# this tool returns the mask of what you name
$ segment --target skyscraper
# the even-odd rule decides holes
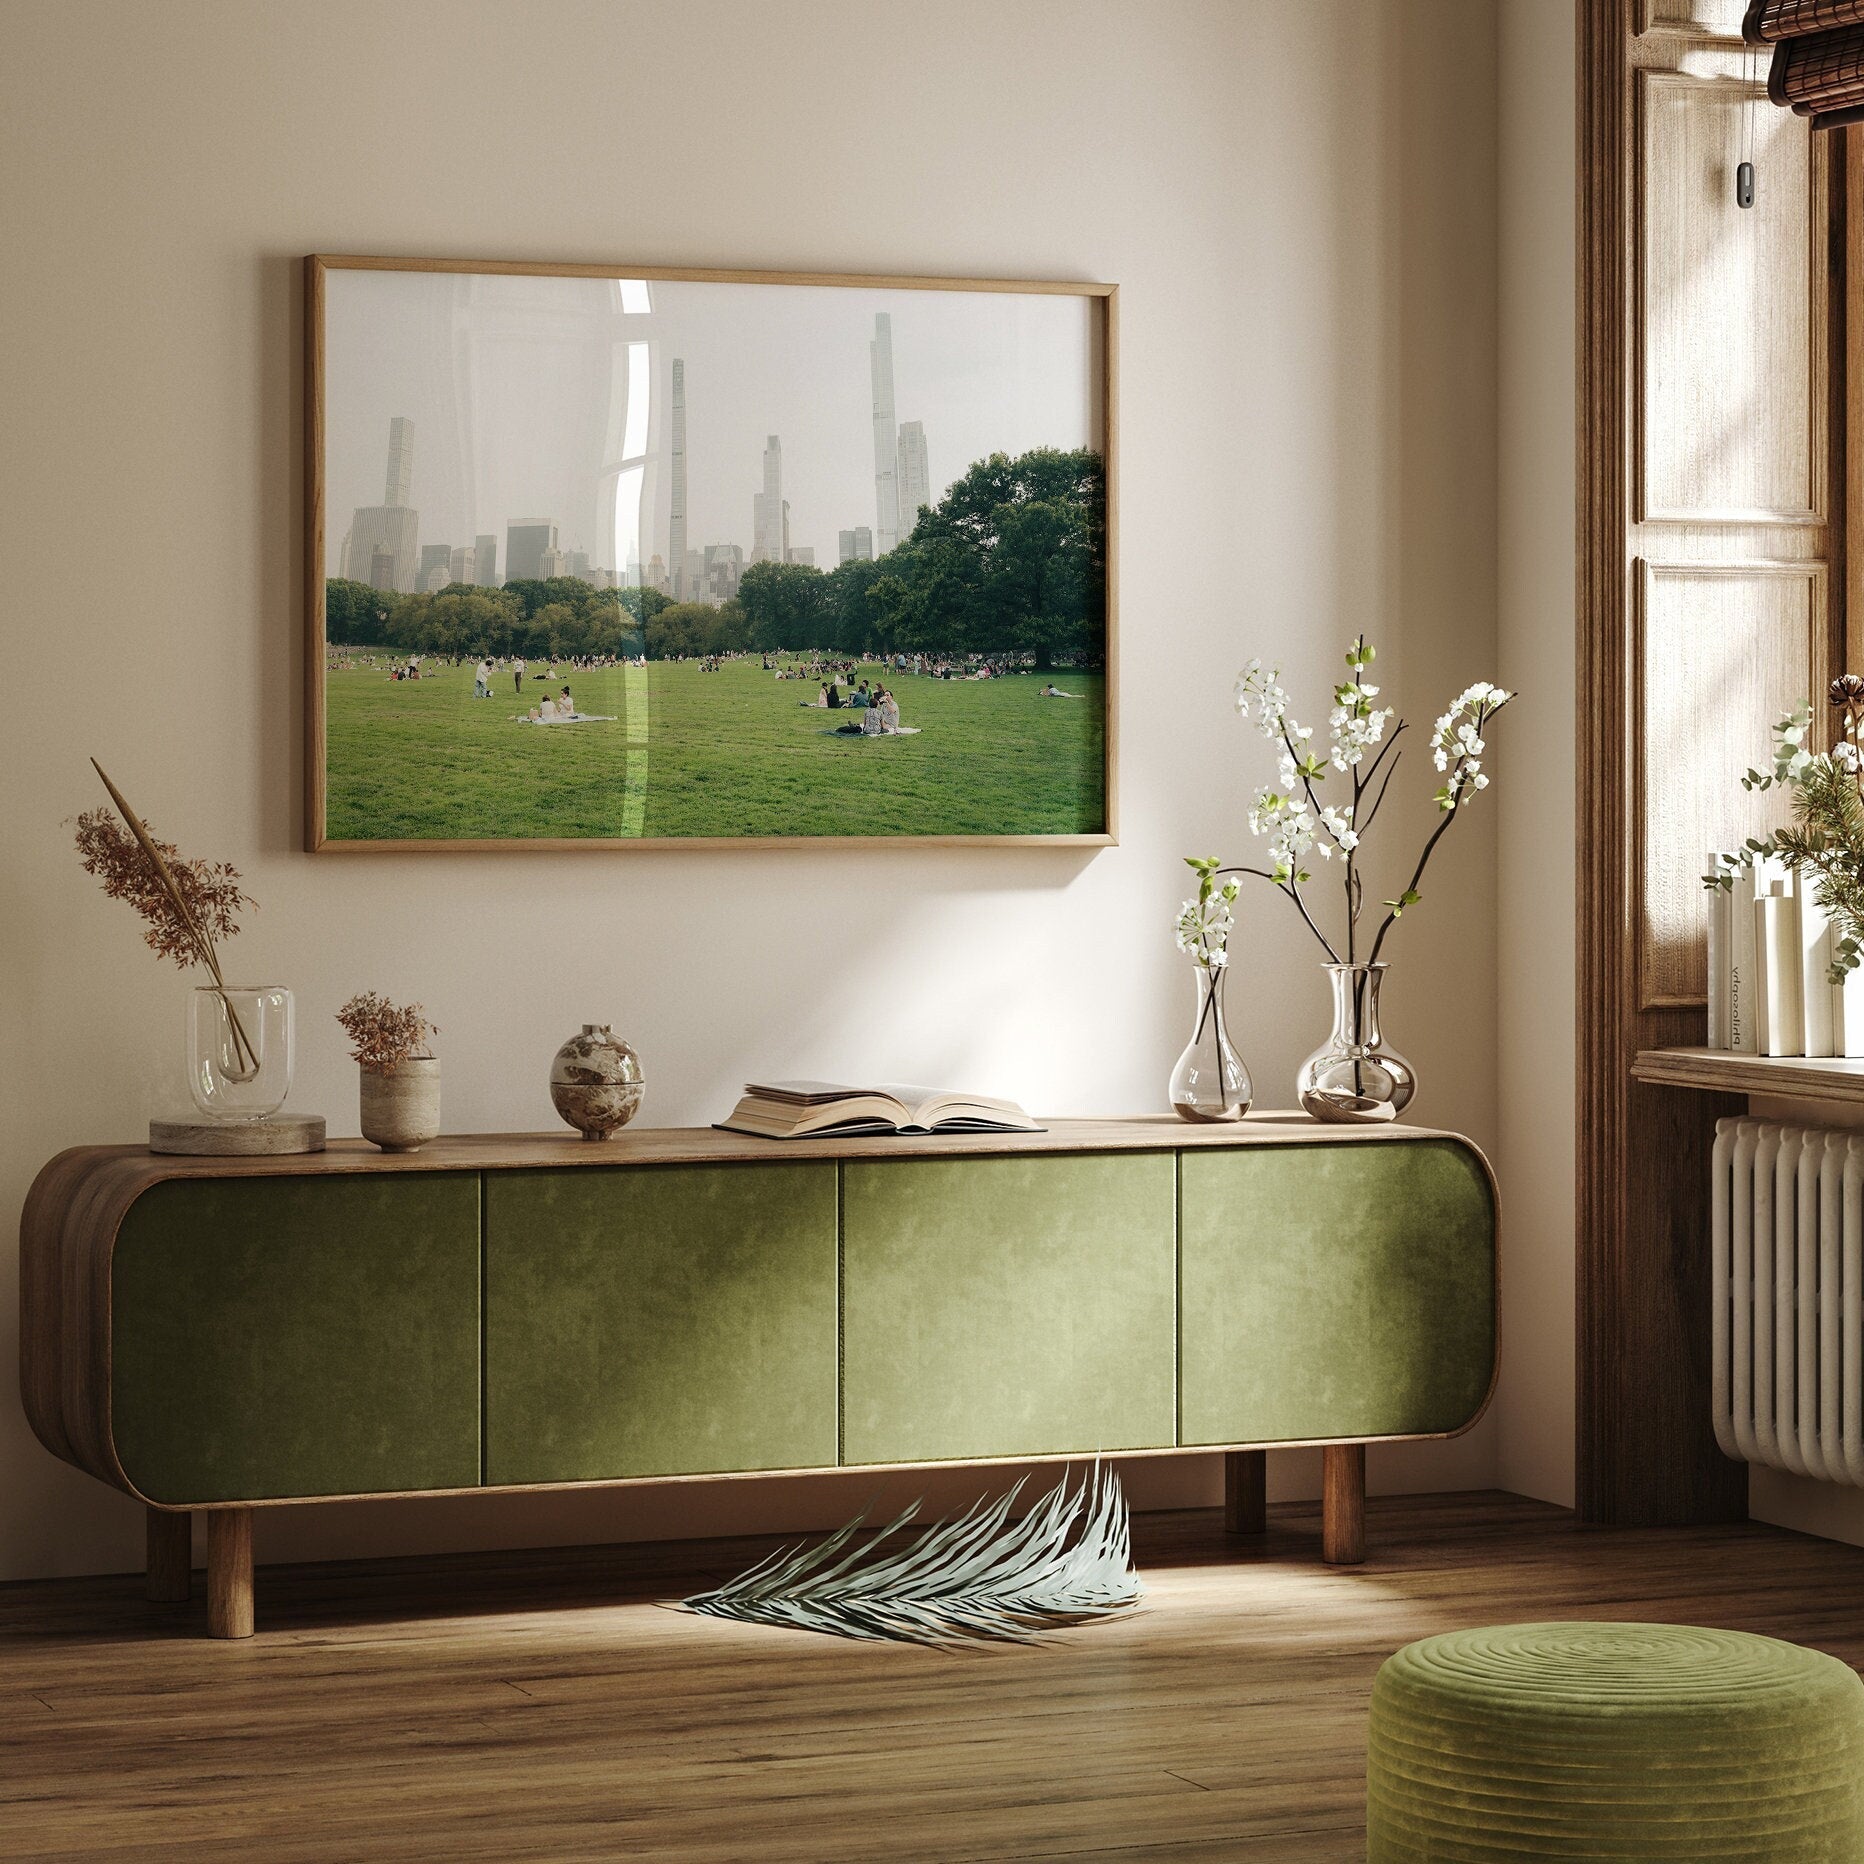
[[[471,580],[479,586],[497,587],[498,582],[496,567],[496,534],[477,534],[475,539]]]
[[[425,544],[420,547],[417,587],[422,590],[431,590],[445,587],[450,578],[452,547],[446,544]],[[438,582],[431,580],[437,571],[441,575]]]
[[[407,502],[411,495],[413,423],[404,416],[391,419],[386,479],[388,502],[378,507],[356,508],[343,557],[343,575],[353,580],[405,593],[415,590],[420,570],[417,559],[418,513]],[[385,550],[389,559],[386,582],[378,580],[384,573],[376,559]]]
[[[789,563],[814,567],[814,550],[812,546],[798,546],[788,549],[786,559]]]
[[[763,460],[763,491],[754,498],[754,538],[752,561],[785,562],[787,554],[787,507],[782,497],[780,437],[772,433],[768,438]]]
[[[923,425],[918,420],[900,423],[898,437],[900,535],[903,540],[911,535],[919,512],[932,504],[928,457]]]
[[[687,596],[687,477],[685,384],[683,359],[672,360],[671,391],[671,508],[668,557],[676,600]]]
[[[554,555],[558,545],[558,530],[556,524],[546,521],[527,521],[507,525],[505,582],[541,579],[545,574],[543,561],[546,551]]]
[[[390,424],[390,442],[384,503],[388,507],[406,507],[410,504],[412,475],[413,422],[405,417],[393,417]]]
[[[472,585],[475,581],[475,549],[470,546],[461,546],[452,550],[449,568],[451,582],[464,585]]]
[[[895,412],[890,314],[876,313],[874,336],[870,343],[870,352],[877,514],[875,540],[879,554],[883,555],[897,545],[899,533],[898,440]]]
[[[873,535],[869,526],[840,530],[838,562],[845,563],[852,561],[873,559]]]

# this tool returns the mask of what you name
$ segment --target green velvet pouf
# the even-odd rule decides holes
[[[1576,1622],[1494,1627],[1433,1637],[1405,1647],[1383,1664],[1372,1691],[1368,1770],[1368,1864],[1501,1864],[1505,1860],[1673,1860],[1677,1864],[1855,1864],[1864,1859],[1864,1681],[1836,1658],[1749,1634],[1669,1625]]]

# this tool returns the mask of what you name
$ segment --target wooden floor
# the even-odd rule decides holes
[[[1668,1532],[1584,1532],[1558,1509],[1489,1494],[1372,1502],[1368,1564],[1336,1573],[1315,1565],[1316,1509],[1275,1508],[1268,1535],[1238,1558],[1214,1511],[1143,1518],[1137,1536],[1149,1600],[1131,1620],[1073,1632],[1049,1647],[951,1656],[700,1620],[659,1606],[743,1566],[764,1544],[745,1541],[260,1570],[260,1636],[242,1644],[203,1639],[201,1601],[153,1606],[131,1578],[0,1586],[0,1857],[385,1864],[400,1860],[674,1859],[716,1864],[1091,1858],[1109,1864],[1250,1858],[1264,1864],[1339,1864],[1361,1857],[1365,1701],[1378,1662],[1403,1641],[1454,1626],[1553,1616],[1688,1621],[1766,1631],[1864,1662],[1864,1552],[1760,1527]]]

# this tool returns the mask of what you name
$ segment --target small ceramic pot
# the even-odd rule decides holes
[[[586,1025],[555,1054],[550,1075],[550,1090],[554,1106],[561,1117],[587,1140],[603,1141],[634,1118],[644,1099],[644,1076],[636,1053],[605,1025]]]
[[[440,1062],[434,1057],[417,1057],[400,1062],[391,1074],[365,1068],[360,1070],[360,1120],[362,1135],[386,1152],[414,1151],[440,1134]]]

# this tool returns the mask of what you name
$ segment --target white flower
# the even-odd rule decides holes
[[[1208,898],[1191,898],[1184,902],[1176,923],[1175,934],[1177,946],[1203,968],[1216,969],[1227,965],[1227,945],[1234,923],[1232,905],[1236,895],[1236,883],[1232,881],[1212,891]]]
[[[1431,739],[1433,764],[1438,771],[1448,773],[1448,781],[1437,794],[1438,807],[1446,812],[1467,804],[1488,782],[1479,761],[1486,747],[1480,728],[1512,695],[1490,683],[1479,682],[1466,689],[1447,712],[1436,720]]]
[[[1234,688],[1234,702],[1239,713],[1246,717],[1253,716],[1262,734],[1272,742],[1278,742],[1283,737],[1288,695],[1279,683],[1279,669],[1264,669],[1259,659],[1253,659],[1238,676]]]
[[[1320,813],[1321,821],[1339,848],[1345,852],[1350,852],[1357,847],[1360,838],[1352,826],[1353,811],[1351,804],[1340,807],[1324,807]]]

